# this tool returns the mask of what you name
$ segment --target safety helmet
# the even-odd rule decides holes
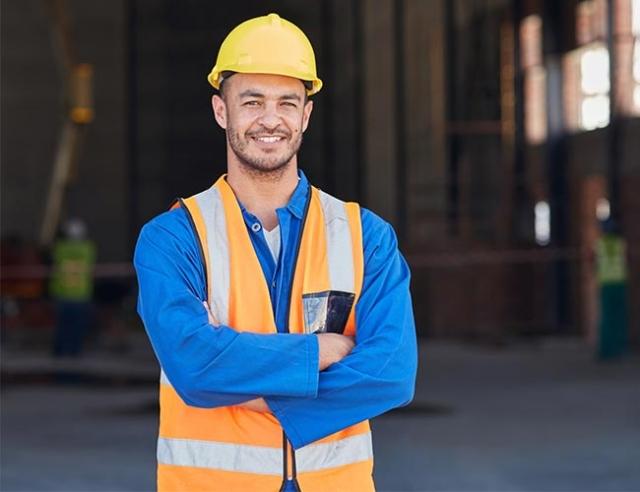
[[[87,233],[87,229],[86,225],[82,219],[76,218],[69,218],[65,223],[63,227],[64,234],[66,238],[74,240],[81,240],[86,238]]]
[[[208,81],[214,88],[219,89],[225,72],[268,74],[288,76],[310,83],[307,87],[307,95],[315,94],[322,88],[322,81],[317,77],[314,52],[310,42],[304,33],[297,26],[273,13],[247,20],[236,27],[227,35],[220,48],[215,65],[208,76]]]

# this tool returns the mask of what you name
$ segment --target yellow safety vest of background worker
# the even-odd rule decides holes
[[[82,352],[85,338],[90,328],[92,301],[94,282],[94,266],[96,258],[96,250],[95,245],[87,236],[86,224],[78,219],[69,219],[63,227],[64,237],[59,238],[54,244],[51,252],[52,262],[52,273],[50,285],[50,292],[56,306],[56,322],[53,340],[53,355],[58,356],[79,356]]]

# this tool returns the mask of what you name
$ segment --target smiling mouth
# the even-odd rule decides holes
[[[283,136],[252,136],[253,139],[259,142],[268,144],[271,143],[276,143],[284,140],[286,138]]]

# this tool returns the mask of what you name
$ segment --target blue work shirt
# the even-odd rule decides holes
[[[237,333],[231,326],[210,326],[203,303],[207,294],[206,278],[196,235],[185,211],[180,208],[163,213],[146,224],[140,234],[133,259],[139,282],[138,310],[161,366],[178,394],[189,405],[208,408],[238,404],[262,396],[296,449],[347,427],[409,402],[413,397],[417,364],[415,329],[409,288],[410,271],[398,249],[396,237],[390,225],[369,210],[361,209],[364,257],[364,275],[362,292],[355,308],[357,330],[354,350],[346,357],[319,373],[317,335],[286,333],[290,290],[293,274],[295,253],[300,232],[309,184],[304,174],[299,172],[300,180],[287,206],[276,210],[280,226],[281,246],[278,262],[274,261],[258,219],[241,206],[245,223],[268,285],[279,334]]]

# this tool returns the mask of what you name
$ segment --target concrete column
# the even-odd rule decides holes
[[[329,0],[331,28],[330,32],[323,34],[327,39],[329,53],[325,53],[325,70],[321,75],[325,83],[325,96],[321,103],[331,107],[325,122],[327,129],[325,135],[333,144],[326,157],[325,166],[329,175],[327,180],[333,194],[345,200],[355,201],[361,199],[357,192],[362,188],[359,182],[361,177],[359,159],[360,143],[358,137],[359,107],[360,95],[356,86],[361,74],[357,50],[357,33],[354,3],[340,0]]]
[[[365,80],[364,95],[364,126],[363,131],[365,168],[364,177],[364,205],[371,208],[385,219],[393,223],[396,221],[396,148],[394,121],[395,115],[395,83],[393,51],[394,36],[393,15],[393,0],[363,0],[363,38]]]
[[[406,124],[407,166],[408,219],[407,242],[412,248],[445,237],[446,219],[446,136],[445,132],[446,118],[446,105],[445,62],[446,51],[443,0],[407,0],[405,7],[405,39],[406,59],[410,62],[405,68],[406,86],[407,120]]]

